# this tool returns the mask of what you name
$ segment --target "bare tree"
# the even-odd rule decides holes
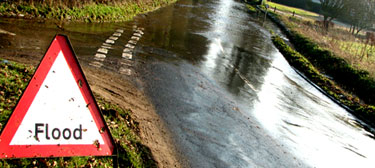
[[[349,7],[348,11],[340,18],[351,25],[351,33],[354,34],[358,34],[361,30],[370,28],[374,22],[375,18],[375,5],[372,0],[356,0],[358,1],[353,1],[349,3],[350,9]]]
[[[347,10],[349,6],[350,5],[348,5],[351,0],[320,0],[322,13],[324,17],[324,23],[323,25],[326,30],[328,30],[329,24],[332,20],[338,17],[343,14],[343,12]]]
[[[357,34],[361,31],[365,29],[371,28],[375,22],[375,0],[353,0],[347,2],[347,7],[345,12],[341,15],[340,19],[350,24],[351,26],[350,30],[352,34]]]

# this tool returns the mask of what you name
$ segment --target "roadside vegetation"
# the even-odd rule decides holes
[[[375,41],[372,41],[372,39],[366,38],[365,34],[354,35],[350,32],[348,28],[338,26],[332,27],[327,31],[318,24],[310,20],[306,20],[302,18],[297,18],[283,15],[279,15],[280,20],[284,22],[286,25],[297,33],[302,35],[309,39],[315,43],[320,47],[327,50],[331,51],[335,55],[346,60],[353,67],[367,71],[372,78],[375,78]]]
[[[284,5],[271,2],[267,2],[270,8],[269,10],[275,10],[275,6],[276,8],[276,10],[279,11],[286,13],[291,14],[295,13],[297,15],[306,17],[315,18],[313,17],[318,17],[319,15],[315,13],[301,9],[287,6]]]
[[[370,43],[371,41],[362,34],[353,34],[353,28],[347,28],[334,25],[330,25],[329,29],[321,22],[309,16],[300,15],[295,12],[297,16],[293,17],[291,13],[286,11],[293,11],[295,8],[289,8],[282,12],[269,10],[270,17],[283,31],[288,37],[294,49],[289,46],[280,38],[275,35],[272,39],[275,45],[288,61],[293,66],[301,72],[322,89],[330,96],[334,98],[342,104],[350,108],[352,113],[373,126],[375,126],[375,88],[375,67],[374,48]]]
[[[295,48],[307,58],[311,61],[314,66],[318,67],[321,71],[330,76],[346,90],[360,97],[365,102],[371,104],[375,104],[375,94],[368,94],[375,92],[375,65],[374,58],[371,59],[373,48],[373,46],[369,45],[369,39],[362,39],[363,37],[354,35],[344,28],[338,26],[334,27],[327,31],[321,25],[317,25],[310,21],[299,18],[282,15],[277,15],[277,18],[283,22],[289,30],[288,35]]]
[[[127,0],[123,1],[119,0],[82,0],[72,1],[62,0],[58,1],[50,0],[35,0],[31,1],[21,0],[9,0],[7,1],[0,1],[0,16],[11,17],[29,18],[48,19],[67,21],[97,22],[117,22],[130,20],[137,14],[151,11],[163,6],[167,5],[176,1],[177,0]]]
[[[110,130],[118,149],[118,157],[76,157],[54,158],[18,159],[0,159],[0,167],[113,167],[114,159],[118,160],[118,167],[157,167],[155,162],[152,157],[151,151],[140,142],[138,123],[131,118],[131,109],[124,110],[113,104],[109,103],[96,94],[95,96],[97,101],[106,122]],[[27,66],[4,60],[0,60],[0,133],[3,128],[17,102],[32,76],[34,71],[34,67]]]
[[[350,108],[350,111],[358,117],[367,123],[373,126],[375,125],[375,106],[366,104],[360,101],[360,99],[352,94],[344,90],[332,80],[322,73],[306,58],[286,44],[279,36],[273,36],[272,40],[275,45],[284,56],[290,64],[304,74],[308,78],[318,86],[329,96],[333,98],[343,105]],[[336,66],[345,66],[347,67],[343,69],[350,68],[346,66],[348,65],[341,64],[342,60],[332,57],[327,59],[327,65],[333,65],[332,68],[335,69],[341,69]],[[348,79],[353,76],[363,77],[361,74],[349,74],[352,72],[349,72]],[[356,81],[354,80],[346,80],[349,81]],[[370,86],[371,90],[374,87]],[[321,52],[326,52],[325,50]],[[340,63],[341,65],[336,65]]]

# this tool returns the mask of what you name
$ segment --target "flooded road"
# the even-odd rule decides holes
[[[31,26],[23,21],[17,23],[13,20],[0,20],[0,28],[16,33],[16,37],[8,37],[10,42],[1,44],[0,52],[17,55],[38,52],[43,53],[56,32],[68,34],[82,64],[88,66],[95,60],[97,52],[106,40],[119,30],[123,30],[121,36],[112,45],[98,70],[106,70],[121,74],[124,63],[123,53],[137,30],[142,30],[142,35],[132,51],[131,65],[126,65],[132,72],[123,75],[139,79],[159,114],[169,128],[180,153],[190,167],[372,167],[375,163],[375,142],[371,134],[364,130],[355,118],[339,106],[326,97],[296,73],[288,64],[271,42],[269,30],[279,33],[281,32],[270,22],[263,23],[256,15],[247,13],[245,5],[233,0],[180,0],[175,4],[148,14],[138,16],[133,22],[109,24],[87,24],[67,25],[64,31],[56,29],[53,24],[37,23]]]
[[[279,32],[277,28],[269,22],[264,24],[255,16],[247,13],[245,5],[232,0],[204,1],[183,0],[173,6],[148,15],[146,19],[139,19],[140,23],[145,22],[145,35],[137,57],[145,62],[141,69],[147,90],[157,110],[173,132],[181,151],[187,158],[191,167],[373,167],[375,160],[374,149],[375,143],[370,134],[361,128],[354,117],[322,94],[297,74],[287,63],[271,42],[268,29]]]

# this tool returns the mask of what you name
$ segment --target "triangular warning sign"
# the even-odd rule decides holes
[[[87,82],[77,60],[67,37],[60,35],[56,35],[30,82],[23,94],[2,132],[0,139],[0,158],[46,157],[87,156],[97,156],[112,155],[114,150],[113,140],[101,114]]]

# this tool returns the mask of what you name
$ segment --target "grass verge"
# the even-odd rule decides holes
[[[81,21],[86,22],[115,22],[126,21],[132,19],[136,14],[148,12],[154,10],[158,8],[175,2],[177,0],[158,0],[146,1],[130,0],[122,2],[114,3],[98,3],[92,2],[81,5],[77,5],[70,7],[66,5],[50,4],[43,1],[41,2],[30,3],[28,2],[0,2],[0,16],[15,17],[48,19],[61,20]]]
[[[139,132],[138,123],[131,118],[131,109],[124,110],[115,105],[111,104],[103,99],[99,95],[95,95],[96,99],[116,144],[118,148],[118,159],[119,167],[157,167],[155,162],[152,157],[150,149],[142,144],[139,137]],[[11,113],[23,91],[26,87],[28,82],[31,78],[34,71],[34,67],[27,66],[4,60],[0,60],[0,130],[2,130]],[[0,167],[113,167],[113,157],[66,157],[64,158],[46,158],[24,159],[0,159]]]
[[[320,47],[330,51],[335,55],[346,60],[349,64],[357,69],[361,69],[365,70],[369,72],[371,77],[375,79],[375,43],[367,39],[364,32],[362,32],[358,35],[354,35],[349,32],[348,28],[337,26],[331,27],[329,31],[323,30],[320,25],[316,25],[313,21],[306,20],[306,18],[287,17],[284,15],[279,15],[279,19],[287,25],[291,29],[299,34],[303,35],[311,40]]]
[[[345,27],[346,26],[332,24],[329,31],[322,28],[321,22],[314,22],[321,19],[317,18],[318,14],[300,9],[287,6],[275,3],[269,2],[268,3],[272,8],[277,7],[277,12],[279,19],[288,25],[288,27],[301,34],[311,39],[321,47],[329,50],[335,54],[335,55],[345,59],[353,66],[359,69],[363,69],[369,72],[371,77],[375,78],[375,42],[370,40],[366,39],[366,32],[362,31],[357,35],[352,34],[349,30],[350,30],[349,26]],[[296,11],[296,14],[303,17],[289,17],[293,11]],[[274,10],[270,10],[271,12]]]
[[[338,86],[331,80],[317,70],[312,63],[298,52],[294,50],[290,47],[278,36],[273,36],[272,40],[274,44],[284,56],[290,64],[301,72],[313,82],[326,92],[330,96],[334,98],[344,105],[350,108],[355,115],[368,123],[373,126],[375,125],[375,106],[371,105],[367,105],[363,103],[361,103],[359,99],[346,92]]]
[[[253,12],[257,12],[257,9],[251,5],[247,4],[246,7],[247,7],[249,11],[255,13]]]
[[[287,36],[297,51],[294,50],[287,45],[281,38],[276,36],[271,39],[275,45],[288,61],[294,67],[301,72],[322,89],[331,97],[338,101],[342,104],[350,108],[352,113],[367,123],[374,127],[375,127],[375,93],[375,80],[370,77],[368,72],[354,68],[345,60],[336,56],[333,52],[322,48],[317,44],[308,38],[293,30],[293,26],[291,26],[289,22],[281,22],[280,16],[270,11],[269,16],[280,28]],[[293,17],[292,19],[297,19]]]
[[[310,62],[322,72],[326,75],[330,76],[342,87],[346,90],[358,96],[362,100],[366,103],[374,105],[375,103],[375,94],[368,94],[371,93],[375,93],[375,80],[371,77],[369,72],[355,68],[344,59],[339,57],[334,53],[328,49],[323,48],[309,38],[292,29],[290,23],[285,24],[279,19],[277,15],[272,14],[271,18],[277,23],[286,34],[297,51],[307,58]]]
[[[370,77],[368,72],[363,70],[359,70],[351,66],[347,61],[342,58],[337,57],[335,54],[328,50],[322,48],[309,39],[298,33],[294,33],[292,36],[292,42],[298,51],[308,58],[314,66],[318,67],[326,74],[333,77],[335,81],[341,85],[347,90],[359,96],[364,102],[371,104],[375,104],[375,94],[370,94],[375,92],[375,83],[374,79]]]
[[[272,10],[276,7],[276,11],[277,10],[284,12],[291,13],[295,12],[295,14],[300,15],[298,16],[311,17],[318,17],[319,15],[315,13],[304,10],[297,8],[287,6],[276,3],[270,2],[268,0],[267,4],[273,9],[269,9]]]

